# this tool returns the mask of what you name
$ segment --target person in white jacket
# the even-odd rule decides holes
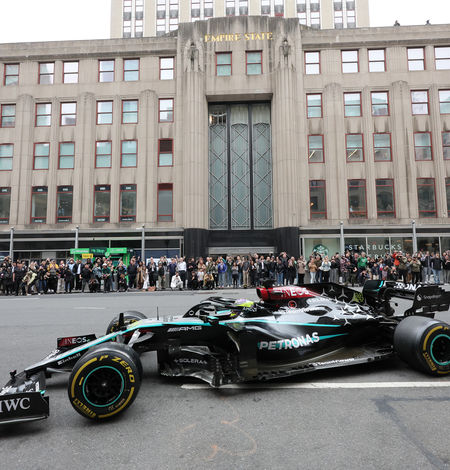
[[[176,289],[183,290],[183,281],[182,281],[178,271],[177,271],[173,277],[172,275],[171,284],[171,289],[174,290]]]

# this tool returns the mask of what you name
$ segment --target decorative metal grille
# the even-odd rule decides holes
[[[273,228],[272,211],[272,169],[271,144],[270,104],[254,104],[252,105],[216,105],[210,107],[209,120],[209,216],[211,229],[227,229],[240,230]]]
[[[228,176],[227,143],[226,114],[225,108],[211,109],[210,116],[209,141],[209,207],[210,229],[228,229]]]

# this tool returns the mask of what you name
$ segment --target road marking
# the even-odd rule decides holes
[[[337,383],[323,382],[313,383],[257,383],[235,384],[229,384],[219,387],[222,389],[365,389],[388,388],[429,388],[450,387],[450,381],[438,381],[426,382],[359,382]],[[180,387],[187,390],[195,390],[210,389],[211,387],[206,384],[184,384]]]
[[[73,307],[74,309],[85,310],[103,310],[107,308],[105,307],[97,307],[89,306],[83,307],[77,306],[79,307]]]

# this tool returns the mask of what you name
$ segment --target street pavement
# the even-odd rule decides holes
[[[316,372],[267,384],[253,384],[214,390],[193,379],[171,379],[158,377],[154,352],[143,356],[144,378],[137,400],[123,415],[108,423],[92,423],[73,411],[67,396],[67,375],[54,376],[48,382],[47,392],[50,397],[50,416],[48,420],[0,427],[0,466],[4,469],[124,469],[135,468],[158,469],[273,469],[277,468],[378,469],[450,469],[450,377],[435,379],[412,370],[398,359],[387,362]],[[0,386],[7,382],[10,369],[21,370],[46,356],[56,345],[56,337],[95,333],[102,336],[113,315],[125,310],[139,310],[151,317],[178,314],[207,297],[217,293],[236,298],[256,299],[255,290],[228,290],[209,292],[173,292],[51,295],[26,297],[0,298]],[[450,312],[442,312],[437,316],[450,323]]]

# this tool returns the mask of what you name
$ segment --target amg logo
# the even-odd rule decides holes
[[[57,362],[57,365],[61,365],[72,360],[77,358],[81,356],[81,353],[77,353],[73,355],[61,360]]]
[[[209,363],[205,360],[198,359],[192,358],[178,358],[174,361],[178,363],[193,364],[197,364],[206,365]]]
[[[30,408],[30,399],[26,397],[22,397],[24,398],[9,399],[5,400],[0,400],[0,413],[15,411],[19,408],[19,409],[26,410]]]
[[[202,329],[202,326],[186,326],[182,327],[176,327],[170,328],[169,327],[168,332],[172,332],[191,331],[198,331]]]

